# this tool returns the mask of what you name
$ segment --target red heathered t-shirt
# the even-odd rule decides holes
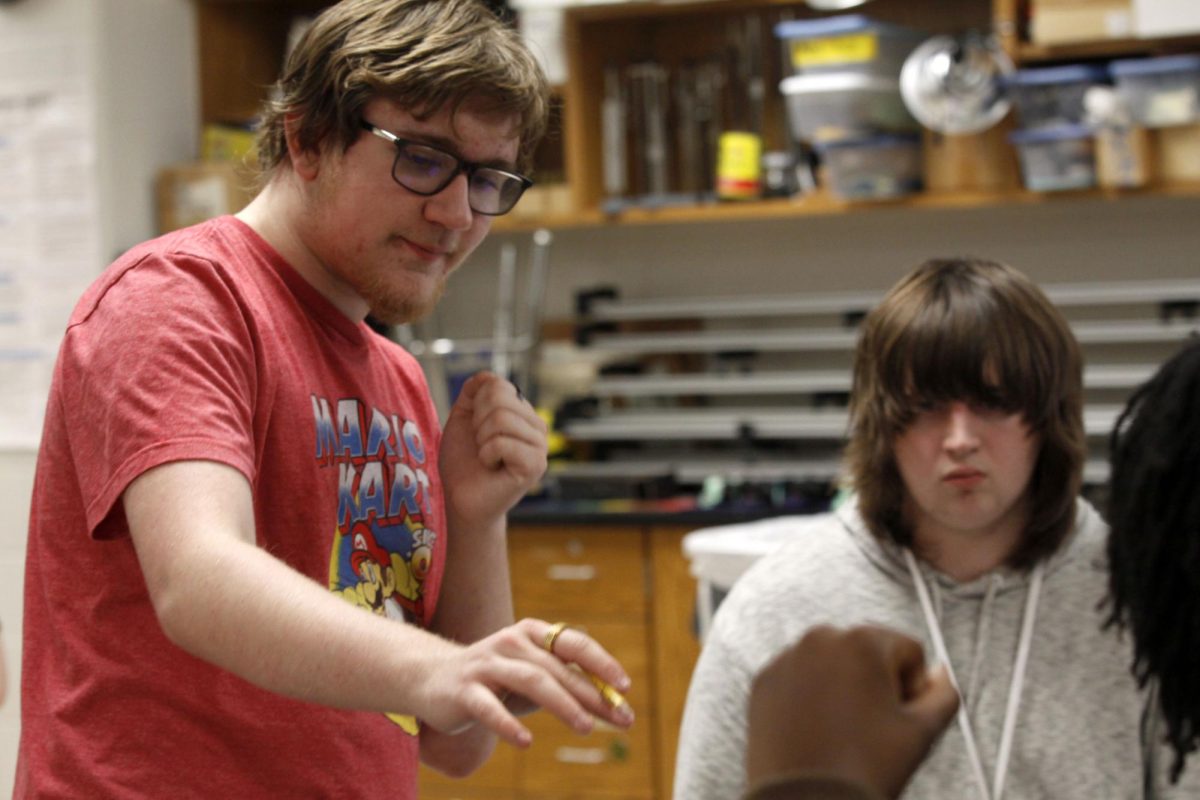
[[[418,742],[410,719],[331,709],[274,695],[191,656],[166,640],[154,616],[123,513],[121,493],[137,475],[164,462],[199,459],[223,462],[243,472],[253,488],[258,544],[294,568],[371,612],[427,626],[433,615],[444,566],[446,535],[437,457],[441,431],[421,370],[404,350],[340,314],[251,229],[228,216],[141,245],[120,258],[89,288],[72,315],[55,370],[34,487],[27,557],[22,684],[22,732],[15,797],[246,798],[415,797]]]

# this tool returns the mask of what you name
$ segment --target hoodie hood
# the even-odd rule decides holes
[[[852,496],[833,513],[835,517],[867,560],[891,581],[907,586],[912,583],[903,555],[902,548],[893,542],[879,540],[867,529],[858,509],[857,497]],[[938,570],[926,562],[917,560],[923,576],[935,586],[939,595],[963,599],[978,599],[990,594],[1002,594],[1013,591],[1024,591],[1030,580],[1030,572],[1002,566],[967,582],[960,582]],[[1071,529],[1058,549],[1045,561],[1047,578],[1071,559],[1072,551],[1080,546],[1080,532],[1086,530],[1103,531],[1104,524],[1098,512],[1086,501],[1081,498],[1076,501],[1075,519]]]

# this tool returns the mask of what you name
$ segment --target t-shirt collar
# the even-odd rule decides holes
[[[362,321],[355,322],[349,318],[295,269],[277,250],[251,227],[234,216],[233,220],[262,244],[269,264],[292,293],[306,308],[316,321],[353,345],[358,346],[365,344],[369,330],[368,326]]]

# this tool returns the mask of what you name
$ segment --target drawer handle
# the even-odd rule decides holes
[[[605,761],[605,751],[600,748],[584,748],[563,746],[555,749],[555,758],[559,763],[593,765],[600,764]]]
[[[550,580],[559,581],[590,581],[596,578],[597,571],[594,565],[586,564],[582,565],[564,564],[555,564],[547,567],[547,576]]]

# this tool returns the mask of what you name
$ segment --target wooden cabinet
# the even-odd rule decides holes
[[[654,600],[651,611],[653,683],[656,714],[655,735],[659,756],[658,797],[662,800],[671,800],[675,759],[681,721],[691,674],[699,657],[700,646],[696,631],[695,603],[697,587],[682,551],[682,539],[693,528],[674,526],[651,529],[649,533],[649,552]]]
[[[652,800],[655,796],[654,780],[655,766],[653,738],[654,705],[650,668],[648,627],[643,619],[622,620],[620,616],[592,613],[590,620],[573,624],[603,644],[625,667],[632,681],[632,688],[626,696],[639,717],[632,728],[626,732],[601,723],[592,734],[581,736],[567,729],[558,719],[543,712],[531,716],[527,723],[534,736],[534,746],[520,754],[520,790],[528,796],[607,798],[627,798],[631,800]],[[598,611],[606,610],[605,595],[597,595],[593,607]]]
[[[555,797],[616,797],[647,800],[654,797],[653,707],[649,666],[648,610],[651,602],[643,531],[637,528],[600,526],[579,529],[517,528],[509,532],[514,608],[518,617],[536,617],[550,622],[564,621],[596,638],[624,665],[633,683],[628,699],[639,719],[628,732],[601,725],[588,736],[578,736],[549,714],[540,711],[526,720],[535,740],[532,748],[519,754],[519,782],[522,793]]]
[[[452,780],[423,765],[420,770],[420,796],[424,800],[518,800],[517,788],[518,784],[517,761],[519,751],[504,742],[500,742],[489,760],[467,780]]]
[[[534,800],[668,800],[670,796],[678,728],[686,692],[699,649],[692,626],[695,585],[680,547],[683,535],[692,528],[655,528],[637,525],[525,525],[510,529],[510,562],[516,615],[566,622],[594,637],[624,664],[633,684],[627,696],[638,717],[629,732],[601,724],[586,737],[574,733],[547,712],[538,712],[524,719],[534,736],[533,746],[522,752],[501,743],[488,765],[464,781],[452,781],[423,769],[421,781],[422,796],[441,800],[487,798]]]
[[[284,59],[289,33],[296,18],[317,13],[330,3],[325,0],[237,0],[197,0],[199,78],[202,124],[247,123],[256,117],[269,88],[278,77]]]
[[[513,583],[514,606],[518,616],[537,616],[552,622],[561,619],[572,623],[593,620],[619,620],[644,625],[649,601],[643,539],[639,529],[619,526],[596,526],[565,531],[554,528],[518,528],[510,532],[510,567]]]

